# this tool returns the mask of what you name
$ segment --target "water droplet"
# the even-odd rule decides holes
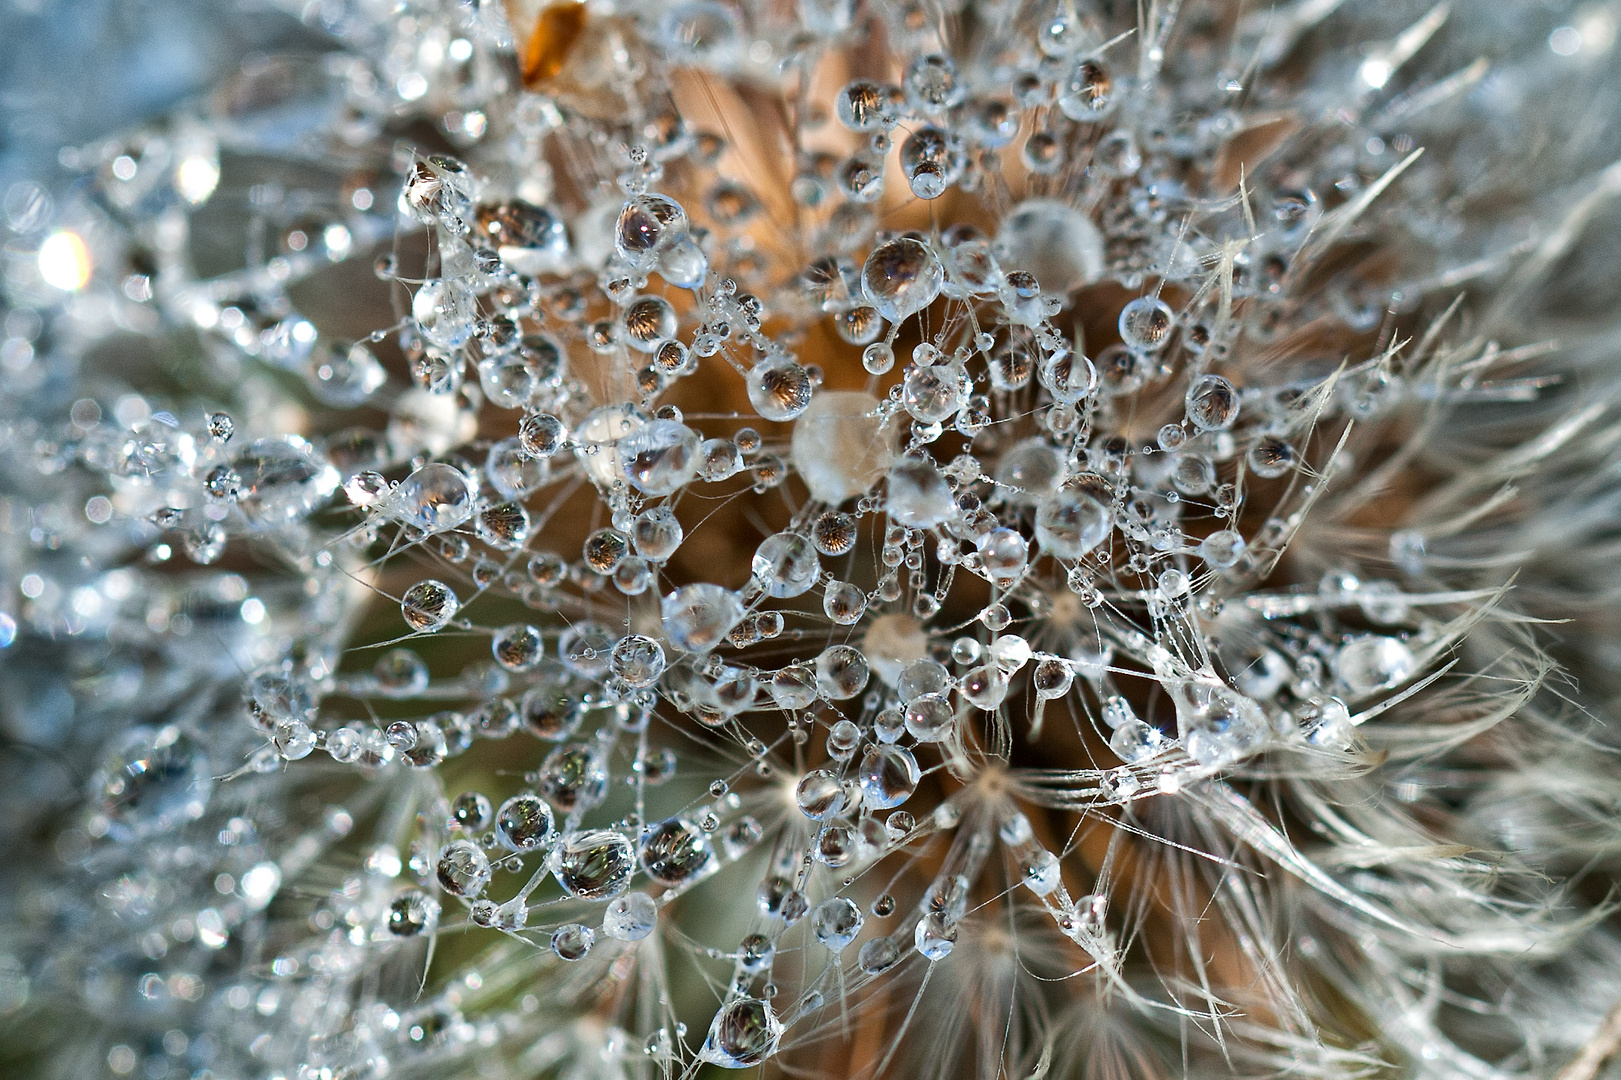
[[[751,563],[754,578],[771,597],[786,598],[801,595],[814,586],[820,573],[820,564],[815,550],[807,539],[795,533],[779,533],[766,538],[758,547]]]
[[[1416,661],[1411,649],[1403,642],[1395,638],[1377,635],[1366,635],[1353,638],[1340,648],[1333,661],[1334,673],[1353,695],[1361,695],[1396,685],[1410,678],[1416,669]]]
[[[921,774],[917,761],[908,750],[892,744],[870,746],[863,756],[859,771],[863,805],[869,810],[883,810],[895,808],[907,800],[917,788]]]
[[[932,962],[942,959],[953,950],[958,936],[958,929],[954,922],[948,922],[942,913],[929,912],[920,919],[914,930],[914,942],[916,951]]]
[[[1080,559],[1106,539],[1113,527],[1112,513],[1089,494],[1066,488],[1041,504],[1036,517],[1036,539],[1044,551],[1060,559]]]
[[[437,878],[442,888],[453,895],[466,898],[477,897],[490,881],[492,871],[489,859],[481,847],[469,840],[457,839],[443,846],[440,850],[436,870]]]
[[[756,1066],[774,1055],[783,1031],[783,1026],[768,1003],[754,998],[736,998],[726,1003],[713,1019],[707,1038],[699,1054],[700,1059],[727,1069],[741,1069]]]
[[[862,270],[862,283],[867,295],[880,315],[892,322],[898,322],[924,309],[938,296],[944,281],[944,271],[938,258],[928,245],[912,237],[901,237],[878,246],[871,252]]]
[[[1229,381],[1219,376],[1206,374],[1193,381],[1185,394],[1185,405],[1188,419],[1202,431],[1225,430],[1232,426],[1237,417],[1240,405],[1237,391]]]
[[[791,460],[815,499],[833,505],[866,493],[889,469],[893,461],[897,428],[885,422],[878,413],[879,403],[872,395],[859,391],[825,391],[817,394],[796,422],[791,441]]]
[[[408,889],[397,894],[391,902],[388,910],[387,923],[390,934],[399,937],[412,937],[431,932],[436,927],[441,910],[438,901],[419,889]]]
[[[539,849],[550,839],[554,826],[553,814],[549,806],[534,794],[519,794],[503,802],[496,818],[496,832],[498,840],[511,851],[526,852]]]
[[[444,463],[431,463],[413,472],[379,503],[389,515],[422,533],[429,534],[452,529],[464,523],[472,516],[474,507],[474,490],[466,475],[454,467]]]
[[[640,940],[650,935],[657,925],[657,905],[646,893],[637,891],[628,893],[613,900],[605,908],[602,931],[609,937],[624,941]]]
[[[718,646],[743,617],[744,607],[736,593],[713,584],[700,583],[682,587],[667,595],[661,603],[662,622],[667,639],[675,648],[687,652],[706,653]]]
[[[572,834],[559,843],[554,856],[554,875],[565,892],[578,899],[601,900],[617,896],[627,888],[635,869],[635,859],[630,842],[620,834],[608,830]]]
[[[214,778],[202,746],[174,725],[135,728],[123,734],[102,761],[91,785],[100,812],[108,822],[108,835],[117,840],[130,840],[165,831],[203,816],[212,793]]]
[[[678,888],[698,879],[714,869],[716,862],[708,837],[695,825],[679,818],[671,818],[654,826],[643,834],[641,840],[640,863],[651,879],[669,888]]]
[[[807,410],[812,400],[812,382],[806,369],[788,357],[780,356],[768,356],[757,362],[747,375],[747,392],[751,403],[759,415],[767,420],[780,421],[794,420]]]
[[[842,897],[832,897],[818,905],[812,916],[812,927],[817,940],[832,952],[839,953],[850,944],[859,934],[864,921],[859,908],[849,899]]]
[[[700,436],[684,424],[671,420],[654,420],[620,439],[617,448],[623,474],[635,488],[649,495],[669,495],[685,485],[696,475],[701,459],[699,455]]]
[[[570,923],[562,926],[553,932],[550,939],[550,950],[563,961],[576,962],[585,958],[595,943],[595,932],[590,928],[580,923]]]
[[[862,971],[869,975],[877,975],[894,966],[900,959],[900,950],[894,941],[887,937],[879,937],[866,942],[861,948],[858,954],[858,964]]]

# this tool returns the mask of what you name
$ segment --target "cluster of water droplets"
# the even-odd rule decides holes
[[[1273,769],[1337,776],[1360,759],[1360,725],[1434,668],[1458,633],[1408,596],[1429,569],[1421,533],[1390,537],[1390,580],[1336,566],[1310,587],[1267,581],[1337,463],[1331,433],[1398,413],[1418,392],[1376,329],[1392,298],[1356,274],[1309,275],[1397,158],[1367,142],[1334,154],[1307,140],[1233,159],[1265,77],[1196,60],[1180,75],[1091,5],[1064,5],[991,31],[1001,51],[949,49],[914,6],[801,3],[795,18],[691,0],[654,11],[436,5],[389,28],[389,49],[322,74],[319,99],[350,101],[353,144],[382,138],[391,110],[437,122],[456,153],[395,150],[393,177],[352,175],[299,216],[284,185],[249,192],[279,251],[212,276],[186,260],[228,155],[199,128],[167,149],[132,145],[88,181],[170,223],[150,237],[98,224],[97,282],[203,346],[183,404],[154,391],[83,397],[33,451],[76,482],[72,522],[36,526],[100,557],[97,571],[43,559],[0,633],[135,635],[153,649],[226,622],[229,664],[209,674],[233,718],[140,727],[107,753],[83,842],[107,848],[201,821],[217,832],[224,773],[258,783],[341,766],[326,825],[259,861],[185,932],[229,940],[319,856],[342,873],[298,913],[314,929],[301,939],[254,926],[270,973],[245,1007],[246,977],[218,990],[275,1034],[253,1056],[310,1077],[385,1076],[391,1059],[450,1059],[505,1040],[500,997],[510,964],[584,964],[616,985],[601,1054],[673,1074],[694,1062],[748,1069],[890,972],[945,962],[1004,872],[1016,898],[1107,971],[1126,962],[1109,895],[1085,891],[1053,813],[1114,822],[1144,803]],[[783,128],[736,132],[670,94],[693,69],[723,83],[746,75],[794,103]],[[709,966],[719,993],[698,1038],[625,965],[657,965],[649,938]],[[370,977],[444,934],[489,935],[492,959],[430,974],[422,1004],[378,989]],[[318,272],[359,265],[384,301],[358,340],[322,315]],[[820,80],[878,22],[892,44],[892,76]],[[1355,344],[1344,363],[1282,348],[1291,331],[1326,324]],[[1039,799],[1009,777],[1050,752],[1055,731],[1074,744]],[[793,147],[786,184],[745,167],[780,135]],[[742,914],[707,926],[695,911],[743,895]],[[550,972],[562,1011],[584,1012],[585,993]],[[1244,40],[1287,48],[1256,21]],[[166,169],[144,194],[123,186]]]

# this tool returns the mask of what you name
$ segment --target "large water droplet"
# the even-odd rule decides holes
[[[743,617],[744,607],[736,593],[714,584],[700,583],[683,587],[665,596],[661,605],[661,615],[666,637],[675,648],[688,652],[707,652],[718,646]]]
[[[915,791],[920,779],[920,769],[916,760],[908,750],[892,744],[870,746],[863,756],[859,771],[864,806],[871,811],[891,809],[905,802]]]
[[[713,1019],[708,1035],[699,1055],[701,1059],[724,1068],[741,1069],[756,1066],[774,1055],[784,1028],[768,1003],[754,998],[738,998],[728,1002]]]
[[[779,533],[766,538],[758,547],[751,564],[754,577],[770,596],[777,598],[788,598],[804,594],[815,584],[820,573],[820,564],[817,553],[808,539],[795,533]]]
[[[617,448],[624,477],[638,490],[651,495],[665,495],[673,493],[694,477],[700,464],[699,451],[700,439],[697,433],[682,423],[671,420],[654,420],[620,439]]]
[[[1035,275],[1044,293],[1061,296],[1100,277],[1105,266],[1102,234],[1084,213],[1064,203],[1046,200],[1031,200],[1017,206],[1004,221],[997,237],[996,247],[1008,265]]]
[[[554,819],[550,807],[536,795],[525,793],[512,797],[502,804],[496,816],[497,837],[509,850],[521,852],[535,850],[543,846],[550,837],[554,826]]]
[[[1067,488],[1058,492],[1041,504],[1036,517],[1036,538],[1044,552],[1061,559],[1079,559],[1096,547],[1108,536],[1112,526],[1112,513],[1087,493]]]
[[[842,897],[833,897],[821,903],[813,912],[811,924],[815,935],[820,943],[834,953],[842,952],[859,934],[864,920],[859,908],[849,899]]]
[[[566,893],[579,899],[600,900],[616,896],[625,891],[635,870],[635,860],[631,844],[625,837],[615,832],[605,830],[571,834],[558,845],[554,855],[554,875]]]
[[[927,244],[911,237],[901,237],[878,246],[871,252],[862,270],[862,282],[867,295],[880,315],[892,322],[898,322],[924,309],[938,296],[944,281],[944,271],[938,258]]]
[[[478,897],[490,881],[492,871],[488,857],[479,845],[469,840],[457,839],[441,847],[436,869],[438,881],[445,890],[453,895],[466,898]]]
[[[443,463],[431,463],[413,472],[379,503],[390,516],[423,533],[434,533],[452,529],[464,523],[472,516],[474,505],[474,490],[468,478],[458,469]]]
[[[717,864],[708,838],[704,832],[692,823],[679,818],[671,818],[654,826],[644,833],[641,839],[640,863],[651,879],[669,888],[677,888],[698,879],[714,869]]]
[[[769,356],[762,359],[747,373],[747,391],[750,401],[760,416],[768,420],[783,421],[793,420],[806,411],[812,400],[812,382],[806,369],[786,356]]]
[[[1333,661],[1334,673],[1355,696],[1393,686],[1408,679],[1417,666],[1411,649],[1399,639],[1378,635],[1366,635],[1354,638],[1341,647]]]
[[[256,440],[231,463],[237,477],[237,506],[253,521],[269,525],[286,523],[306,516],[321,502],[338,489],[340,475],[313,446],[299,436],[287,435]]]
[[[891,470],[888,477],[887,508],[890,519],[898,524],[913,528],[927,528],[945,521],[955,513],[956,506],[951,487],[932,461],[914,458],[902,461]]]
[[[631,892],[610,901],[604,913],[603,932],[616,940],[630,941],[640,940],[651,934],[657,924],[657,908],[655,902],[645,892]]]

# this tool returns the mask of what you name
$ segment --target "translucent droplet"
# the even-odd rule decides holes
[[[638,490],[650,495],[669,495],[685,485],[696,475],[700,463],[698,434],[684,424],[670,420],[654,420],[620,439],[617,448],[624,477]]]
[[[983,567],[994,584],[1006,585],[1016,580],[1028,562],[1028,546],[1023,536],[1015,530],[1006,528],[996,528],[987,532],[978,539],[976,546]]]
[[[575,962],[584,959],[595,943],[595,932],[584,924],[570,923],[562,926],[553,932],[550,939],[550,950],[563,961]]]
[[[708,837],[698,826],[679,818],[671,818],[656,825],[645,832],[641,838],[640,863],[651,879],[669,888],[678,888],[703,876],[715,868],[716,862]]]
[[[605,490],[624,481],[618,444],[621,439],[649,421],[648,415],[639,409],[623,405],[609,405],[593,410],[577,427],[574,435],[575,457],[592,481]]]
[[[571,834],[563,839],[554,853],[554,875],[566,893],[578,899],[601,900],[617,896],[625,891],[635,870],[636,861],[630,841],[618,833],[609,831],[596,831]]]
[[[617,220],[614,233],[614,245],[618,254],[635,265],[686,231],[687,221],[684,209],[672,199],[659,194],[651,193],[633,198],[625,204]]]
[[[847,582],[836,581],[829,584],[824,595],[823,608],[825,614],[837,625],[852,625],[859,622],[866,609],[867,599],[865,592],[856,586]]]
[[[614,673],[633,687],[647,687],[653,685],[665,669],[666,659],[662,646],[654,639],[641,635],[627,635],[614,646],[611,656],[611,667]]]
[[[776,672],[768,689],[778,707],[789,710],[805,709],[815,701],[817,695],[815,671],[805,665],[791,665]]]
[[[413,472],[381,501],[385,509],[392,517],[425,534],[438,533],[464,524],[473,514],[475,492],[469,480],[461,471],[448,464],[431,463]]]
[[[849,899],[842,897],[832,897],[818,905],[812,915],[812,929],[818,941],[832,952],[838,953],[848,946],[859,934],[864,921],[859,908]]]
[[[477,897],[490,881],[492,871],[489,859],[481,847],[469,840],[457,839],[441,847],[436,869],[437,878],[442,888],[453,895],[466,898]]]
[[[928,245],[912,237],[901,237],[878,246],[872,251],[863,267],[862,282],[867,296],[882,317],[892,322],[898,322],[924,309],[939,295],[944,279],[944,270],[938,258]]]
[[[909,458],[895,466],[888,475],[887,508],[891,521],[912,528],[927,528],[951,518],[957,509],[951,486],[930,459]]]
[[[561,449],[567,434],[567,429],[560,419],[548,413],[532,413],[525,416],[520,425],[519,434],[520,445],[526,454],[536,457],[551,457]]]
[[[793,420],[807,410],[812,401],[812,383],[806,369],[788,357],[778,355],[762,358],[747,374],[747,392],[751,403],[762,418],[775,421]]]
[[[1199,377],[1189,387],[1185,396],[1187,419],[1202,431],[1225,430],[1232,426],[1237,417],[1240,405],[1237,391],[1229,381],[1217,375],[1206,374]]]
[[[390,903],[387,919],[388,930],[396,937],[408,938],[431,932],[436,927],[441,910],[438,901],[419,889],[407,889],[396,895]]]
[[[908,413],[924,423],[939,423],[948,420],[960,410],[965,398],[965,376],[960,364],[945,364],[937,366],[922,368],[914,366],[907,371],[903,386],[902,402]]]
[[[459,827],[471,832],[480,832],[489,827],[494,818],[494,809],[489,799],[481,793],[474,791],[468,791],[458,795],[451,805],[451,818]]]
[[[1005,699],[1009,689],[1009,679],[999,666],[993,663],[973,667],[962,676],[960,688],[963,697],[978,708],[988,711],[996,709]]]
[[[496,816],[496,833],[500,842],[511,851],[522,852],[537,850],[550,839],[554,826],[553,814],[549,806],[537,796],[530,794],[520,794],[503,802]]]
[[[627,893],[609,902],[605,910],[602,929],[607,936],[621,941],[634,941],[643,939],[652,933],[657,924],[657,905],[647,894],[638,891]]]
[[[674,309],[668,301],[659,296],[643,296],[627,301],[622,316],[623,340],[635,350],[645,353],[652,353],[662,341],[675,337],[678,326],[678,319]]]
[[[812,543],[823,555],[836,556],[847,554],[854,546],[856,534],[856,521],[850,514],[835,511],[828,511],[819,516],[812,526]]]
[[[680,651],[700,653],[708,652],[722,643],[744,615],[743,605],[736,593],[714,584],[701,583],[682,587],[667,595],[661,603],[662,622],[667,640]]]
[[[478,315],[477,299],[467,285],[455,280],[432,280],[420,287],[412,300],[412,317],[417,328],[428,342],[445,350],[459,350],[472,338]]]
[[[500,666],[509,671],[524,671],[533,667],[540,659],[543,648],[542,632],[531,624],[510,624],[497,631],[492,641],[492,655]]]
[[[952,922],[948,922],[941,913],[929,912],[920,919],[914,930],[914,943],[916,951],[932,962],[942,959],[953,950],[958,936],[957,926]]]
[[[1074,489],[1065,489],[1043,502],[1037,512],[1035,535],[1043,551],[1060,559],[1075,560],[1083,557],[1107,538],[1113,527],[1112,513],[1090,495]]]
[[[680,545],[684,537],[684,531],[674,512],[668,506],[660,505],[646,509],[637,516],[631,532],[631,541],[638,555],[652,562],[661,562],[668,559]]]
[[[955,711],[947,700],[937,694],[927,693],[918,696],[907,704],[904,712],[906,731],[920,743],[941,741],[949,735],[955,723]]]
[[[1224,569],[1236,564],[1246,551],[1246,544],[1241,534],[1232,530],[1220,530],[1209,535],[1198,545],[1199,556],[1213,569]]]
[[[262,438],[249,445],[231,464],[237,475],[237,505],[250,520],[268,525],[285,524],[305,517],[339,488],[340,480],[337,470],[303,438],[292,435]]]
[[[512,551],[522,547],[529,535],[531,524],[527,510],[515,501],[486,506],[479,511],[475,525],[475,530],[480,540],[489,546],[498,550]]]
[[[846,85],[835,98],[835,115],[841,124],[853,131],[860,132],[872,132],[892,126],[890,91],[879,84],[864,80],[859,80]]]
[[[1113,109],[1117,99],[1112,78],[1107,68],[1094,60],[1082,60],[1073,70],[1066,80],[1060,84],[1058,106],[1068,119],[1084,122],[1094,122],[1107,116]]]
[[[592,531],[582,546],[582,556],[587,566],[594,572],[600,575],[612,573],[628,554],[628,541],[624,534],[613,528],[603,528]]]
[[[1131,301],[1124,306],[1118,321],[1119,329],[1123,342],[1128,348],[1145,353],[1151,353],[1160,349],[1168,341],[1175,324],[1175,316],[1168,305],[1154,297],[1141,297]]]
[[[796,421],[791,441],[791,458],[794,466],[815,499],[833,505],[866,493],[892,465],[897,430],[880,418],[877,398],[862,391],[825,391],[817,394]]]
[[[815,584],[820,573],[820,563],[815,550],[808,539],[795,533],[779,533],[766,538],[758,547],[751,563],[754,578],[771,597],[788,598],[804,594]]]
[[[818,769],[805,774],[797,785],[795,795],[797,804],[802,813],[813,820],[824,820],[840,813],[845,807],[845,794],[843,786],[832,772]]]
[[[1027,201],[1015,207],[1003,222],[997,236],[996,247],[1007,265],[1034,274],[1044,293],[1060,296],[1100,278],[1105,266],[1102,234],[1085,214],[1065,203],[1040,199]]]
[[[1256,475],[1268,479],[1282,476],[1296,464],[1297,454],[1293,446],[1286,440],[1274,435],[1265,435],[1256,441],[1247,454],[1246,461],[1250,469]]]
[[[920,769],[914,756],[907,749],[891,744],[870,746],[863,756],[859,771],[863,805],[871,811],[892,809],[905,802],[915,791],[920,779]]]
[[[161,727],[138,727],[125,732],[103,759],[91,785],[98,810],[108,823],[108,835],[118,841],[136,840],[198,819],[205,813],[215,782],[203,746],[172,724]]]
[[[1333,661],[1334,673],[1353,695],[1361,695],[1397,685],[1411,677],[1416,669],[1416,661],[1411,649],[1399,639],[1377,635],[1365,635],[1352,639],[1340,648]]]
[[[1257,703],[1216,680],[1204,677],[1172,683],[1169,688],[1177,709],[1178,728],[1189,756],[1205,765],[1226,765],[1254,752],[1266,737],[1268,726],[1265,715]],[[1131,730],[1129,724],[1115,732]]]
[[[865,687],[869,678],[869,669],[866,659],[859,650],[847,645],[835,645],[823,650],[818,656],[816,662],[817,687],[821,694],[831,700],[848,700],[857,696]]]
[[[1063,455],[1045,439],[1033,438],[1016,443],[1006,451],[998,462],[993,474],[1000,492],[1013,504],[1025,506],[1035,506],[1050,498],[1057,490],[1064,477],[1065,467]]]
[[[701,1060],[729,1069],[744,1069],[758,1065],[774,1055],[783,1031],[783,1026],[768,1003],[754,998],[736,998],[727,1002],[713,1019],[707,1038],[699,1054]]]
[[[865,974],[872,975],[882,973],[895,965],[900,959],[900,950],[894,941],[887,937],[879,937],[866,942],[861,948],[858,954],[858,965]]]

